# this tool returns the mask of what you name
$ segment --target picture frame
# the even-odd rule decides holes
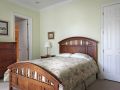
[[[0,35],[8,35],[8,23],[9,22],[5,21],[0,20]]]
[[[54,32],[48,32],[48,39],[54,39]]]

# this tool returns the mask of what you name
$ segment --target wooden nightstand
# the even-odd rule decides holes
[[[46,56],[41,56],[41,58],[44,58],[55,57],[55,55],[44,55]]]

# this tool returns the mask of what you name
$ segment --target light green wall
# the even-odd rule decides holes
[[[5,41],[9,42],[13,42],[15,40],[14,35],[15,37],[13,27],[13,21],[12,14],[15,13],[25,16],[32,18],[33,22],[31,23],[33,23],[32,30],[33,28],[32,34],[32,38],[33,36],[32,41],[33,41],[32,44],[32,48],[33,54],[32,52],[33,59],[35,58],[39,58],[40,56],[40,25],[39,27],[40,23],[40,18],[39,20],[40,16],[40,13],[38,11],[34,11],[27,8],[24,8],[18,5],[14,4],[11,3],[6,0],[0,0],[0,20],[4,20],[9,22],[9,30],[8,28],[9,32],[9,35],[6,36],[0,35],[0,41],[3,42],[7,42]]]
[[[51,54],[55,54],[60,52],[59,51],[58,42],[63,39],[67,37],[74,36],[84,36],[89,37],[98,41],[99,41],[99,56],[100,58],[100,53],[101,33],[100,29],[101,21],[101,5],[108,3],[114,2],[119,0],[72,0],[72,2],[57,6],[49,8],[40,12],[35,11],[25,8],[22,7],[18,5],[7,2],[7,0],[1,0],[0,3],[0,20],[4,20],[9,22],[9,34],[8,36],[4,36],[0,35],[0,41],[14,41],[14,31],[12,27],[13,27],[12,16],[13,13],[17,13],[21,15],[31,17],[33,21],[33,26],[32,37],[33,35],[32,41],[33,59],[38,58],[39,58],[40,54],[43,55],[47,52],[46,51],[44,47],[44,43],[48,40],[47,37],[47,32],[52,31],[56,32],[55,33],[55,39],[50,41],[52,42]]]
[[[40,35],[40,41],[41,45],[40,48],[41,52],[39,53],[43,54],[45,53],[44,48],[44,44],[47,40],[47,32],[52,31],[56,32],[55,33],[55,39],[50,41],[52,42],[52,44],[51,53],[54,54],[59,53],[59,49],[58,42],[63,39],[68,37],[75,36],[80,36],[89,37],[98,41],[100,41],[100,1],[96,0],[88,1],[90,0],[73,0],[72,2],[57,6],[56,7],[47,9],[40,12],[40,32],[43,32]]]
[[[101,9],[104,4],[115,2],[115,0],[72,0],[72,2],[66,3],[65,4],[52,7],[45,9],[40,12],[40,33],[41,31],[40,38],[40,45],[41,43],[40,50],[40,54],[43,55],[47,52],[46,51],[44,47],[44,43],[48,40],[47,37],[47,32],[52,31],[56,32],[55,33],[55,39],[50,41],[52,42],[51,54],[54,54],[59,53],[59,49],[58,42],[63,39],[68,37],[75,36],[82,36],[91,38],[97,40],[99,43],[99,47],[98,51],[99,55],[98,55],[100,60],[100,54],[101,36],[101,28],[100,30],[101,24]]]

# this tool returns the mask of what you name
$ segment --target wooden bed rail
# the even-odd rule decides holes
[[[59,85],[61,82],[55,77],[49,73],[49,72],[42,68],[34,64],[27,62],[23,62],[25,63],[16,63],[9,66],[8,69],[10,70],[10,74],[9,78],[10,78],[9,88],[10,86],[9,90],[13,90],[13,88],[16,88],[22,90],[58,90],[59,86]]]

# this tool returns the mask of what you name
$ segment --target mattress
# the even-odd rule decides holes
[[[33,60],[29,62],[39,65],[37,66],[41,66],[47,70],[51,72],[62,82],[63,88],[65,90],[75,90],[75,87],[79,86],[78,85],[78,83],[83,83],[84,85],[82,86],[86,86],[88,84],[86,83],[85,85],[85,80],[89,78],[91,76],[97,73],[98,72],[98,68],[95,61],[90,59],[89,61],[87,58],[87,60],[83,58],[78,58],[62,57],[50,57],[52,58],[48,58],[35,60]],[[61,87],[61,85],[59,86]],[[78,89],[80,90],[80,88]],[[63,89],[59,89],[61,90]],[[81,90],[83,90],[82,88]]]

